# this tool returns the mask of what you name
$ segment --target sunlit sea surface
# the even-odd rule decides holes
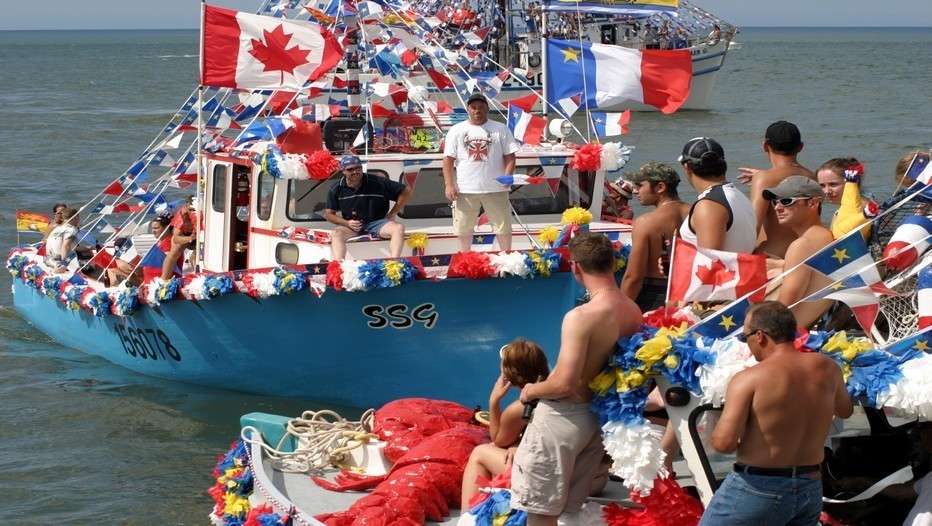
[[[9,273],[0,274],[0,443],[5,447],[0,460],[0,522],[14,524],[204,524],[212,503],[206,493],[214,460],[238,434],[238,417],[245,412],[262,411],[296,415],[313,403],[266,398],[158,380],[118,368],[105,361],[59,345],[31,327],[12,308]],[[799,159],[810,169],[835,156],[857,156],[867,167],[866,188],[883,199],[895,189],[891,174],[896,161],[907,149],[932,146],[932,71],[926,62],[932,45],[932,29],[826,29],[746,28],[736,38],[744,48],[728,55],[708,111],[673,114],[635,114],[624,143],[635,146],[632,166],[655,160],[674,162],[686,140],[705,134],[723,143],[733,179],[738,166],[764,167],[761,139],[768,123],[782,118],[799,124],[806,145]],[[198,35],[193,31],[57,31],[53,32],[0,32],[0,107],[4,108],[0,137],[0,246],[15,246],[15,209],[47,212],[55,201],[82,205],[130,165],[196,85]],[[477,401],[485,400],[487,385],[477,385]]]

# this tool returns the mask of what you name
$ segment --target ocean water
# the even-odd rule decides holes
[[[0,273],[0,442],[6,447],[0,462],[0,521],[13,524],[203,524],[212,503],[206,493],[214,460],[238,434],[238,416],[253,410],[295,415],[314,406],[311,402],[271,399],[153,379],[118,368],[101,359],[61,346],[31,327],[12,308],[9,273]],[[674,114],[635,114],[623,142],[635,146],[632,166],[655,160],[674,162],[686,140],[703,134],[718,139],[725,148],[732,179],[738,166],[764,167],[766,161],[760,144],[768,123],[784,118],[800,125],[805,146],[799,160],[812,169],[833,156],[856,156],[867,166],[866,188],[883,199],[895,189],[891,176],[896,160],[908,149],[932,146],[932,73],[925,60],[932,45],[932,29],[864,28],[836,29],[745,28],[736,38],[745,47],[728,55],[708,111]],[[15,209],[46,211],[57,201],[82,205],[129,166],[195,86],[197,75],[197,34],[193,31],[59,31],[51,32],[0,32],[0,105],[4,110],[0,143],[0,246],[15,246]]]

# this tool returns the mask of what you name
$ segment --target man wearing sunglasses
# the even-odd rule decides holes
[[[325,214],[328,221],[337,225],[331,236],[333,258],[338,261],[343,260],[346,254],[346,240],[361,234],[371,234],[383,239],[390,239],[390,257],[400,257],[404,246],[405,229],[403,225],[394,220],[397,215],[404,207],[412,193],[412,189],[404,184],[381,177],[369,175],[364,172],[360,158],[351,154],[343,157],[338,164],[344,176],[331,187],[327,197]],[[394,206],[389,210],[390,201],[394,201]]]
[[[795,238],[787,248],[784,260],[783,271],[796,267],[780,284],[777,298],[780,303],[790,306],[813,293],[822,289],[832,283],[828,277],[801,263],[833,241],[831,231],[823,226],[820,217],[821,203],[824,195],[818,183],[805,176],[798,175],[787,177],[775,187],[763,190],[761,196],[773,209],[779,225],[788,229],[794,234]],[[800,303],[790,308],[796,316],[798,326],[809,328],[831,307],[831,300],[818,300]]]
[[[758,364],[735,375],[728,385],[724,408],[712,436],[712,447],[723,453],[735,452],[737,461],[705,511],[699,526],[726,524],[801,525],[818,524],[822,501],[821,463],[824,455],[823,447],[834,416],[847,419],[854,412],[839,365],[825,354],[798,352],[794,345],[796,323],[792,312],[780,303],[768,301],[752,306],[747,312],[742,335],[738,339],[746,342]]]

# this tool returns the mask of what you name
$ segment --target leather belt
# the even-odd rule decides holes
[[[820,465],[801,466],[782,468],[757,467],[738,462],[734,464],[734,471],[751,475],[782,477],[795,477],[801,475],[816,473],[821,471]]]

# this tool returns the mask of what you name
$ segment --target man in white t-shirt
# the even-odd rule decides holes
[[[470,96],[467,102],[468,119],[451,127],[445,139],[443,170],[446,197],[452,201],[454,209],[453,218],[454,233],[458,236],[461,252],[469,251],[480,208],[484,208],[502,251],[510,250],[512,245],[510,213],[509,188],[496,181],[497,176],[513,175],[515,164],[515,154],[520,148],[512,133],[505,124],[488,119],[489,105],[485,96],[477,93]]]

